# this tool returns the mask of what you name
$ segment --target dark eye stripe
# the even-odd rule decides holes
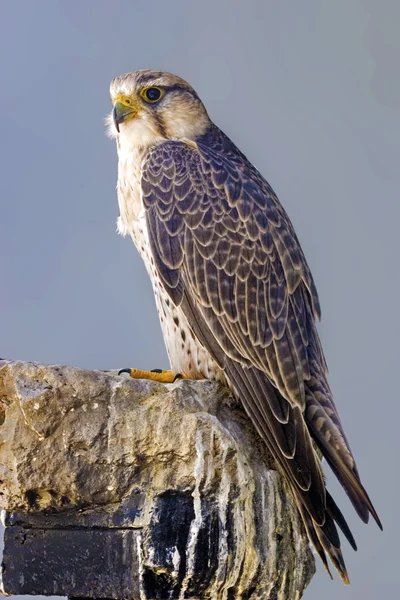
[[[184,91],[189,94],[194,98],[199,100],[199,98],[196,92],[192,89],[180,84],[173,84],[175,85],[167,86],[163,86],[163,89],[167,92],[180,91]]]

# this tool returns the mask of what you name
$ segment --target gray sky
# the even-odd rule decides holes
[[[304,597],[308,600],[347,598],[358,600],[395,597],[398,592],[399,528],[397,514],[399,490],[398,418],[399,256],[398,244],[400,176],[400,117],[399,38],[400,6],[397,0],[354,0],[166,1],[22,0],[12,3],[1,0],[0,50],[1,60],[0,110],[2,135],[0,139],[1,199],[0,246],[3,285],[0,300],[2,318],[0,355],[16,359],[71,364],[87,368],[166,367],[167,362],[149,281],[132,243],[116,234],[117,203],[115,190],[117,169],[115,144],[104,136],[103,117],[109,109],[108,85],[113,76],[141,68],[162,68],[186,78],[202,97],[214,121],[229,135],[268,178],[292,218],[317,283],[323,310],[321,333],[330,371],[330,382],[364,482],[384,523],[383,534],[373,524],[363,525],[330,475],[330,489],[343,507],[359,546],[357,554],[343,541],[345,558],[353,585],[346,590],[337,579],[332,584],[318,561],[318,571]]]

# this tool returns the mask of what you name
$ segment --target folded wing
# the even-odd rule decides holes
[[[215,150],[200,141],[196,147],[177,141],[166,142],[152,151],[146,161],[142,175],[142,194],[154,263],[164,286],[174,303],[182,307],[195,335],[223,369],[258,432],[275,458],[290,485],[310,538],[326,566],[326,552],[344,580],[348,581],[335,522],[355,548],[354,540],[342,515],[326,489],[320,463],[314,448],[314,442],[325,457],[349,496],[360,517],[366,522],[370,512],[380,525],[378,517],[362,485],[326,379],[326,365],[315,324],[320,315],[318,297],[311,274],[290,221],[268,183],[220,131]]]

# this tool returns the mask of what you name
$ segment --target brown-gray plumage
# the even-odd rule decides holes
[[[327,553],[344,581],[348,582],[337,530],[337,524],[355,549],[354,540],[344,518],[326,489],[322,469],[315,448],[319,449],[342,484],[361,519],[367,523],[370,512],[380,526],[379,519],[362,485],[327,382],[327,368],[315,324],[320,315],[319,301],[312,277],[291,222],[269,184],[226,135],[211,122],[198,96],[186,82],[172,75],[159,72],[143,71],[116,78],[111,87],[119,150],[119,173],[120,231],[131,234],[143,257],[153,282],[172,368],[194,378],[204,376],[225,380],[235,392],[288,482],[310,538],[325,565]],[[145,95],[150,88],[162,90],[162,96],[154,102],[147,102]]]

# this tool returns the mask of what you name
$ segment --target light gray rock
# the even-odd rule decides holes
[[[245,414],[226,389],[212,382],[181,381],[168,386],[118,375],[114,372],[88,371],[70,367],[11,362],[0,368],[0,504],[7,512],[3,578],[3,589],[8,593],[33,593],[91,597],[243,599],[249,598],[291,600],[299,598],[314,573],[314,560],[292,499]],[[84,557],[77,562],[76,551]]]

